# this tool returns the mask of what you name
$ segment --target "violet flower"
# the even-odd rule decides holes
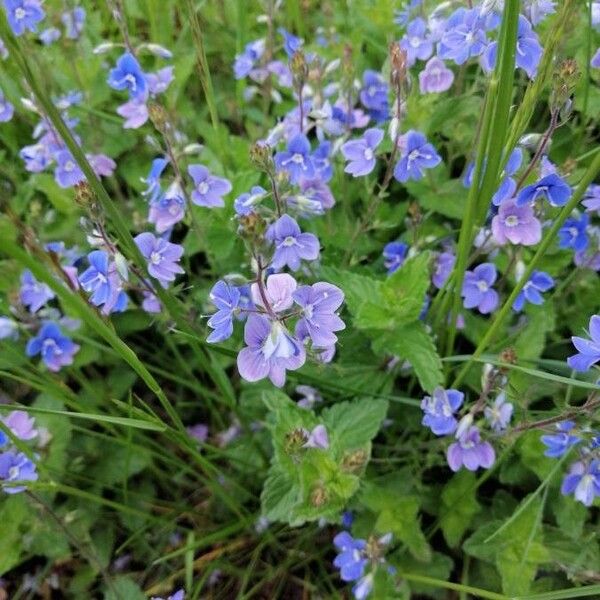
[[[49,301],[53,299],[55,295],[51,288],[44,283],[38,282],[29,270],[24,270],[21,276],[21,285],[19,295],[21,303],[28,308],[30,313],[35,313]]]
[[[529,205],[519,206],[512,201],[506,201],[501,204],[497,213],[492,220],[492,233],[495,240],[498,244],[503,245],[509,242],[513,244],[520,244],[526,246],[534,245],[540,242],[541,238],[542,230],[540,221],[536,218],[533,208]]]
[[[169,283],[175,280],[176,275],[185,272],[178,263],[183,253],[183,246],[171,243],[148,232],[144,232],[136,236],[134,240],[142,255],[147,261],[148,274],[157,279],[164,288],[168,287]]]
[[[375,150],[383,139],[384,135],[383,130],[374,128],[366,130],[362,138],[349,141],[342,145],[341,150],[345,158],[349,161],[345,168],[345,172],[351,174],[355,177],[364,176],[372,172],[376,164]]]
[[[312,158],[310,155],[311,147],[307,137],[303,133],[298,133],[289,141],[286,151],[281,151],[275,154],[274,159],[275,165],[278,171],[286,171],[289,175],[291,183],[297,183],[303,178],[313,178],[315,169]]]
[[[197,205],[212,208],[223,207],[224,203],[222,196],[229,193],[232,189],[231,183],[226,179],[212,175],[207,168],[202,165],[189,165],[188,172],[193,180],[195,188],[191,195],[192,202]]]
[[[567,361],[571,368],[579,372],[587,372],[596,363],[600,360],[600,315],[594,315],[590,318],[589,325],[589,330],[590,340],[575,335],[571,339],[578,353],[569,357]]]
[[[551,206],[557,207],[564,206],[568,201],[572,195],[572,191],[569,185],[565,183],[563,179],[556,174],[551,174],[544,177],[534,184],[527,186],[521,190],[516,200],[516,205],[520,206],[533,203],[539,198],[544,198],[549,202]]]
[[[492,287],[497,277],[497,272],[494,263],[483,263],[475,268],[473,271],[466,271],[463,284],[462,293],[465,308],[476,308],[483,314],[488,314],[494,311],[498,304],[499,298],[497,293]]]
[[[272,261],[272,268],[279,271],[287,265],[291,270],[296,271],[300,268],[301,260],[305,260],[310,261],[315,260],[319,257],[320,247],[319,240],[314,234],[308,233],[302,233],[296,221],[288,215],[284,213],[276,222],[269,226],[265,234],[265,239],[275,246],[275,250]]]
[[[446,390],[438,386],[434,391],[432,396],[425,396],[421,403],[421,409],[425,412],[422,421],[422,425],[429,427],[434,434],[440,436],[451,434],[456,430],[457,424],[457,420],[455,414],[462,404],[464,400],[464,394],[458,390],[452,389]]]
[[[540,271],[534,271],[529,280],[522,289],[515,300],[512,307],[517,312],[522,310],[526,302],[537,305],[543,304],[544,300],[541,293],[549,290],[554,287],[554,279],[547,273]]]
[[[436,56],[428,60],[423,71],[419,72],[419,86],[421,94],[436,93],[441,93],[447,91],[452,85],[454,81],[454,74],[452,70],[446,67],[444,61]]]
[[[561,488],[561,493],[564,495],[574,494],[575,499],[587,506],[592,506],[595,497],[600,497],[600,460],[594,459],[588,462],[578,461],[572,464],[568,473],[564,479]]]
[[[69,338],[63,335],[58,325],[52,322],[46,322],[42,326],[37,335],[29,340],[26,347],[26,354],[29,358],[41,353],[42,360],[50,371],[57,372],[64,366],[73,364],[74,356],[80,347]]]
[[[470,471],[475,471],[479,468],[490,468],[495,461],[495,451],[489,442],[481,440],[479,429],[475,426],[471,426],[463,433],[457,441],[450,445],[447,451],[447,457],[448,463],[452,471],[456,472],[463,466]]]
[[[400,182],[405,182],[411,179],[416,180],[422,179],[424,175],[423,170],[436,167],[441,162],[441,158],[433,147],[422,133],[411,130],[404,137],[405,145],[402,151],[401,158],[396,165],[394,169],[394,177]]]

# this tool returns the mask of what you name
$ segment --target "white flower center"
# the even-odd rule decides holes
[[[133,90],[135,90],[137,85],[136,86],[136,81],[134,76],[132,75],[134,74],[127,74],[124,78],[129,84]]]
[[[481,292],[485,292],[488,291],[489,287],[489,286],[486,281],[480,280],[477,282],[477,286],[478,288]]]
[[[509,215],[505,220],[505,225],[509,227],[513,227],[518,226],[520,222],[518,217],[515,215]]]
[[[197,187],[199,193],[204,195],[205,194],[209,191],[209,185],[204,181],[203,181],[198,185],[198,189]]]
[[[157,265],[161,263],[163,259],[162,255],[159,252],[153,251],[150,256],[150,261],[152,264]]]
[[[367,160],[372,160],[374,156],[373,151],[371,148],[366,148],[364,151],[364,158]]]
[[[262,350],[263,355],[266,360],[270,359],[271,357],[280,358],[289,358],[296,354],[296,349],[293,343],[282,324],[278,322],[273,322],[271,326],[271,330],[263,345]]]
[[[284,240],[282,244],[283,246],[288,247],[295,245],[297,243],[295,238],[291,236],[287,236]]]
[[[297,164],[301,164],[304,162],[304,158],[302,154],[298,153],[296,153],[292,155],[291,161]]]
[[[25,18],[26,16],[26,11],[22,8],[20,7],[16,9],[14,13],[15,19],[20,20]]]
[[[20,472],[18,467],[17,466],[13,466],[12,468],[11,466],[8,472],[8,479],[11,480],[18,480],[20,476]]]
[[[66,162],[64,166],[64,170],[68,172],[71,172],[75,170],[75,164],[71,161],[70,160]]]

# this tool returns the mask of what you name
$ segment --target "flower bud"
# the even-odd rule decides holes
[[[308,67],[304,53],[300,50],[293,54],[290,60],[290,69],[295,83],[295,87],[300,88],[303,86],[308,76]]]
[[[343,457],[341,467],[344,472],[353,473],[361,472],[368,460],[367,452],[363,449],[345,453]]]
[[[160,45],[153,43],[142,44],[143,48],[144,47],[150,52],[156,56],[162,58],[169,59],[173,57],[172,52]]]
[[[82,181],[75,185],[75,201],[80,207],[85,208],[89,208],[95,200],[95,195],[92,189],[87,181]]]
[[[121,277],[124,281],[128,281],[128,264],[127,260],[120,252],[116,252],[114,256],[115,264],[117,271]]]
[[[473,422],[473,416],[471,413],[467,413],[459,422],[455,434],[455,438],[460,439],[468,430],[471,426]]]
[[[390,83],[392,87],[398,91],[407,78],[407,71],[408,59],[406,50],[402,48],[398,42],[392,42],[390,45],[389,51],[391,67],[390,76]]]
[[[268,173],[272,173],[274,169],[270,145],[258,142],[251,146],[250,151],[250,160],[260,170]]]
[[[94,55],[99,55],[104,54],[108,52],[114,48],[119,47],[119,44],[118,44],[111,42],[103,42],[94,48],[92,51]]]
[[[322,507],[328,500],[329,495],[327,491],[323,485],[320,484],[312,490],[310,497],[310,501],[313,507],[318,508]]]
[[[187,155],[192,155],[199,154],[203,151],[204,147],[202,144],[196,143],[186,145],[183,149],[183,153]]]
[[[562,111],[572,95],[581,75],[577,62],[573,59],[566,59],[559,64],[553,75],[553,86],[551,98],[551,104],[555,110],[560,110]]]
[[[168,116],[165,109],[159,104],[151,103],[153,104],[149,104],[148,109],[149,118],[157,130],[161,132],[165,132],[168,121]]]

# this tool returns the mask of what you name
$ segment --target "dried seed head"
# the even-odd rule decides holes
[[[405,80],[406,82],[407,74],[408,59],[406,50],[402,48],[398,42],[391,42],[389,49],[391,69],[390,76],[390,84],[394,89],[399,90]]]

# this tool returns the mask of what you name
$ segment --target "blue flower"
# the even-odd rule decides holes
[[[73,361],[74,354],[79,350],[79,346],[69,338],[63,335],[58,325],[53,322],[46,322],[41,328],[36,337],[30,339],[26,347],[26,354],[29,358],[41,353],[42,360],[51,371],[59,371],[61,367],[71,365]]]
[[[261,202],[266,196],[268,192],[260,186],[253,186],[250,192],[242,194],[234,200],[234,209],[237,215],[242,216],[247,216],[255,212],[255,206]]]
[[[380,129],[375,128],[365,131],[363,138],[349,141],[342,145],[341,149],[342,153],[348,162],[345,168],[345,172],[351,174],[355,177],[364,176],[372,172],[376,164],[375,150],[384,137],[384,132]]]
[[[473,271],[466,271],[464,279],[462,293],[464,300],[464,307],[469,309],[477,307],[482,314],[488,314],[494,311],[498,304],[499,298],[497,292],[492,288],[497,276],[497,272],[493,263],[483,263],[475,268]]]
[[[301,232],[300,228],[295,220],[287,214],[284,214],[268,228],[265,235],[265,239],[272,243],[275,247],[272,263],[272,267],[278,271],[287,266],[294,271],[300,268],[301,260],[313,261],[318,258],[320,250],[319,240],[314,234]]]
[[[589,322],[589,328],[590,340],[581,337],[573,336],[571,339],[578,353],[569,357],[567,361],[570,367],[575,370],[581,372],[585,372],[589,370],[592,365],[600,361],[600,315],[593,315]]]
[[[278,30],[284,40],[284,49],[288,57],[291,58],[301,48],[303,44],[303,40],[299,37],[295,36],[282,27],[281,26]]]
[[[388,119],[389,113],[388,90],[388,85],[380,74],[371,70],[366,70],[363,75],[363,87],[360,92],[360,100],[364,107],[368,109],[370,115],[375,121],[379,123]]]
[[[518,312],[522,310],[526,302],[527,302],[537,305],[543,304],[544,300],[540,292],[545,292],[554,287],[554,279],[548,274],[541,271],[534,271],[530,279],[525,285],[515,300],[512,307],[514,310]]]
[[[400,41],[400,46],[406,51],[409,67],[414,65],[417,59],[422,60],[426,60],[432,55],[433,49],[433,44],[427,33],[427,25],[424,19],[417,17],[408,24],[406,33]]]
[[[154,236],[152,233],[144,232],[136,236],[134,240],[144,258],[146,259],[149,274],[160,282],[162,286],[166,288],[169,284],[175,280],[177,274],[185,273],[178,263],[183,253],[183,246],[172,243],[162,238]]]
[[[528,0],[528,4],[527,8],[531,22],[535,27],[544,20],[547,15],[555,13],[555,1],[551,0]]]
[[[4,96],[0,89],[0,122],[7,122],[11,120],[13,116],[14,112],[14,107]]]
[[[421,407],[425,414],[422,420],[422,425],[429,427],[434,434],[440,436],[452,434],[457,429],[457,420],[454,415],[463,403],[464,398],[464,394],[458,390],[450,389],[446,390],[438,386],[434,391],[432,396],[425,396],[421,403]]]
[[[514,407],[511,403],[506,401],[506,395],[504,391],[499,393],[491,407],[487,406],[484,409],[484,415],[491,428],[497,433],[498,433],[505,429],[508,425],[512,416]]]
[[[481,55],[486,47],[487,39],[484,29],[484,22],[481,18],[477,9],[468,10],[464,8],[459,8],[449,17],[446,23],[446,29],[438,46],[438,56],[443,59],[450,59],[460,66],[470,58]]]
[[[136,58],[130,52],[126,52],[118,59],[116,67],[109,72],[108,85],[114,89],[121,91],[126,90],[130,93],[130,98],[142,101],[146,99],[148,92],[148,88],[145,76]]]
[[[32,313],[36,312],[49,301],[55,297],[54,292],[44,283],[38,282],[29,270],[25,270],[21,276],[20,301]]]
[[[36,481],[38,477],[35,465],[25,454],[11,450],[0,454],[0,481],[7,482]],[[26,488],[25,486],[2,486],[5,493],[12,494],[23,492]]]
[[[88,253],[88,260],[91,266],[79,276],[79,282],[83,290],[91,294],[90,301],[95,306],[104,306],[103,313],[108,314],[114,310],[118,312],[123,302],[127,302],[126,295],[122,292],[121,281],[117,272],[115,264],[110,262],[108,253],[104,251],[99,250]]]
[[[422,133],[411,130],[405,135],[405,147],[402,152],[402,156],[394,168],[394,177],[400,182],[405,182],[411,179],[416,180],[422,179],[424,175],[423,170],[427,168],[432,168],[440,164],[441,158],[433,147]]]
[[[44,18],[45,13],[41,6],[40,0],[4,0],[4,3],[8,22],[13,32],[16,36],[20,36],[27,30],[32,32],[36,32],[38,23]]]
[[[336,535],[333,541],[339,553],[334,560],[334,566],[340,570],[340,576],[343,581],[355,581],[362,577],[368,561],[364,551],[367,546],[366,540],[353,538],[350,533],[343,531]]]
[[[556,424],[556,428],[559,433],[541,436],[541,441],[547,448],[544,453],[545,456],[553,458],[558,458],[562,456],[573,446],[581,441],[580,437],[568,433],[575,427],[575,423],[571,421],[563,421]]]
[[[274,159],[275,164],[278,171],[285,171],[289,174],[291,183],[297,183],[302,179],[312,178],[314,175],[314,165],[310,153],[311,149],[310,144],[307,138],[304,134],[299,133],[290,140],[287,146],[287,150],[276,153]]]
[[[234,73],[235,79],[241,79],[245,77],[253,70],[256,63],[263,55],[265,48],[265,39],[258,39],[246,45],[243,53],[236,55],[234,63]]]
[[[564,479],[561,488],[562,495],[574,494],[575,499],[587,506],[591,506],[595,497],[600,497],[600,460],[595,459],[586,464],[580,460],[571,465],[569,473]]]
[[[148,186],[142,193],[143,196],[147,196],[150,202],[156,202],[159,198],[161,194],[160,178],[167,165],[169,164],[169,159],[165,157],[160,157],[153,160],[148,178],[142,179]]]
[[[223,281],[218,281],[213,287],[210,293],[210,299],[217,308],[217,312],[208,319],[208,326],[215,330],[207,337],[207,342],[212,343],[220,342],[229,338],[233,332],[233,317],[239,312],[240,306],[241,294],[238,288]]]
[[[589,223],[589,215],[583,214],[580,219],[572,218],[567,219],[564,224],[560,229],[558,233],[559,239],[559,247],[563,249],[567,249],[571,248],[577,252],[581,252],[587,248],[589,243],[587,232],[586,230]]]
[[[59,186],[63,188],[67,188],[72,187],[85,179],[85,176],[69,150],[65,149],[55,155],[57,165],[55,171],[55,179]]]
[[[405,261],[408,248],[407,244],[400,242],[390,242],[383,248],[384,266],[388,269],[387,273],[390,275],[400,268]]]
[[[78,6],[71,11],[64,12],[61,16],[61,20],[65,28],[65,34],[68,39],[78,39],[83,29],[86,15],[85,9],[80,6]]]
[[[516,202],[518,206],[534,202],[541,197],[545,198],[551,205],[556,207],[563,206],[567,203],[572,193],[570,186],[561,178],[556,174],[551,174],[544,177],[534,184],[525,187],[518,195]]]

